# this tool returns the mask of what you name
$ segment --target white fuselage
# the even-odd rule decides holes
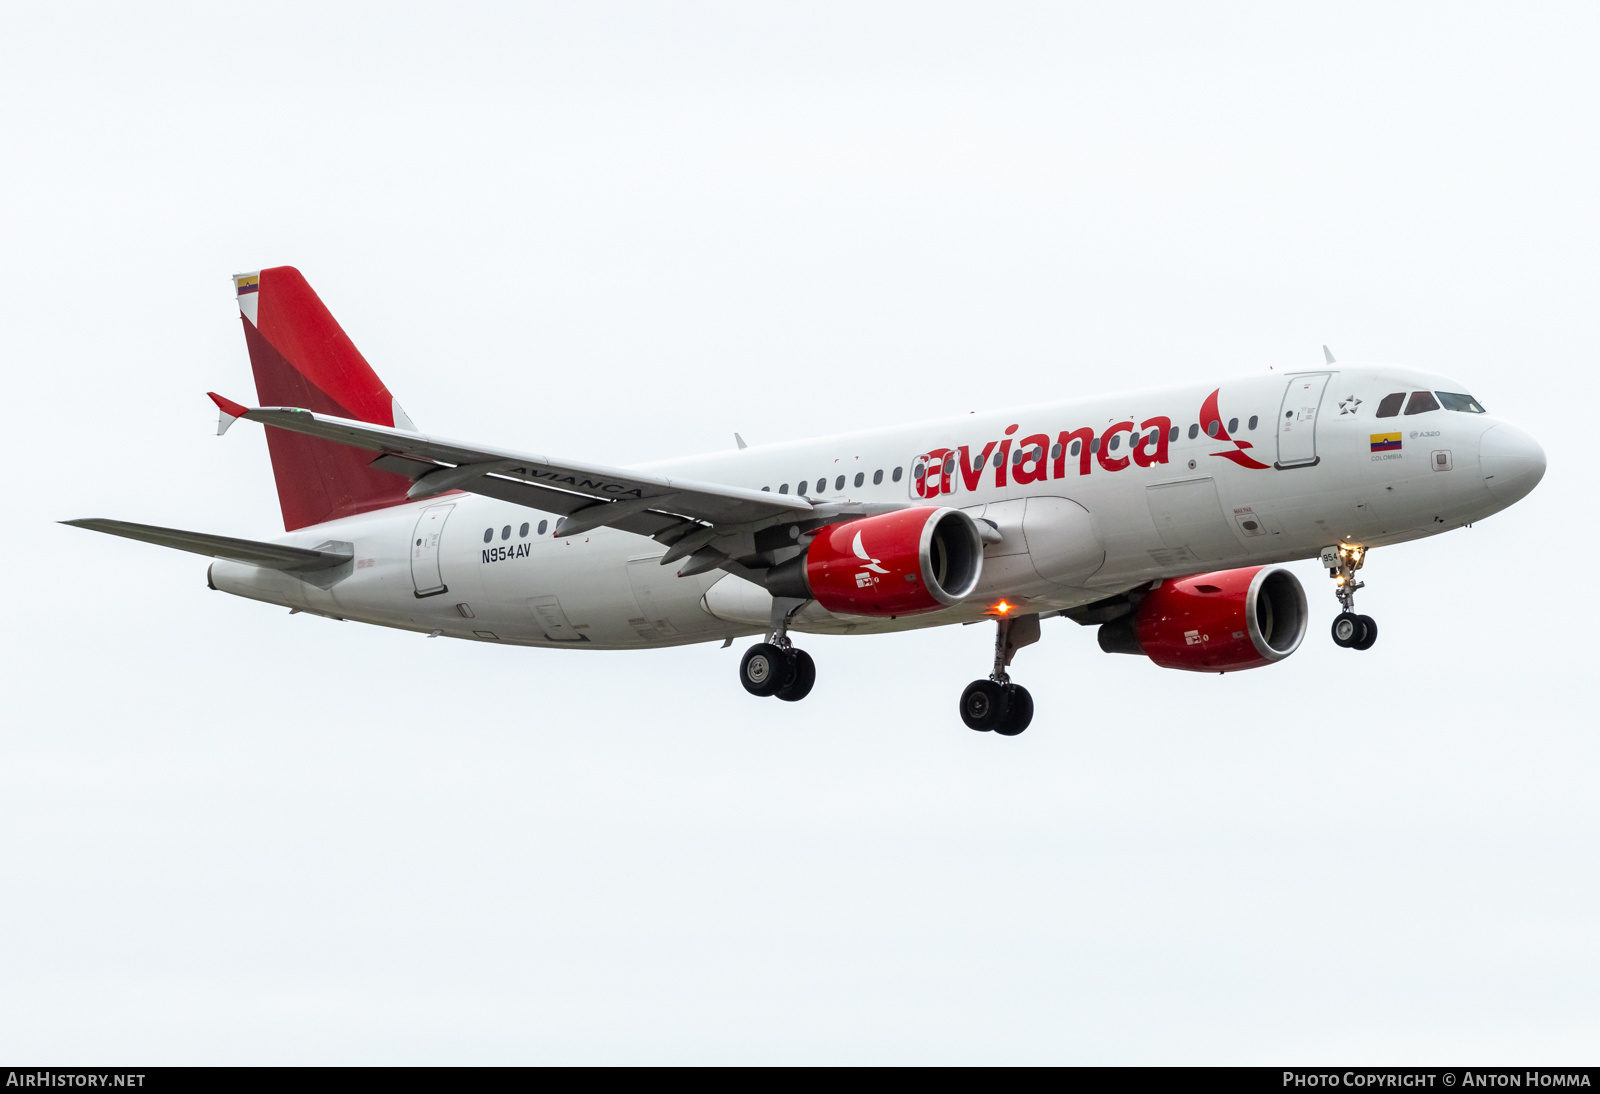
[[[1097,397],[667,461],[638,469],[707,483],[804,493],[815,500],[949,505],[992,523],[1002,535],[985,549],[982,578],[973,596],[953,608],[892,619],[832,615],[812,603],[792,623],[799,632],[862,633],[963,622],[980,617],[1001,597],[1029,613],[1078,607],[1160,578],[1306,558],[1337,542],[1381,546],[1443,532],[1502,510],[1532,489],[1544,464],[1538,447],[1525,433],[1491,415],[1445,410],[1375,419],[1381,398],[1396,391],[1465,390],[1443,377],[1411,370],[1334,366],[1223,382],[1217,404],[1225,441],[1196,428],[1215,383]],[[649,538],[609,528],[555,539],[556,516],[474,494],[455,493],[297,530],[280,541],[299,547],[350,543],[355,557],[345,568],[306,577],[218,559],[209,578],[218,590],[324,615],[461,638],[567,648],[643,648],[731,638],[768,629],[770,598],[762,587],[719,570],[684,578],[657,562],[667,548]],[[1132,462],[1127,421],[1142,435],[1177,433],[1164,449],[1148,440]],[[1071,434],[1092,430],[1098,452],[1075,452]],[[1042,450],[1016,463],[1019,450]]]

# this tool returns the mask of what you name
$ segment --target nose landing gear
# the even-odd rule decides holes
[[[785,599],[775,599],[772,613],[773,631],[768,641],[755,644],[744,653],[740,665],[740,681],[747,692],[758,697],[775,696],[781,701],[796,702],[806,697],[815,683],[816,671],[813,659],[804,651],[793,647],[787,636],[788,623],[808,601]]]
[[[1330,577],[1335,581],[1335,592],[1342,609],[1332,624],[1332,638],[1337,647],[1367,650],[1375,643],[1378,631],[1377,623],[1369,616],[1355,614],[1354,609],[1354,594],[1365,584],[1355,580],[1355,573],[1363,567],[1366,548],[1356,545],[1341,544],[1324,548],[1321,553],[1321,563],[1328,568]]]
[[[1011,681],[1006,670],[1020,647],[1037,642],[1040,636],[1039,615],[999,617],[993,671],[989,679],[973,681],[963,692],[960,701],[960,714],[965,725],[976,731],[992,731],[1007,736],[1017,736],[1027,728],[1033,715],[1033,702],[1027,689]]]

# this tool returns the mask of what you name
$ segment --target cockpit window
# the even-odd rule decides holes
[[[1432,393],[1428,391],[1415,391],[1411,395],[1405,411],[1407,416],[1433,411],[1439,409],[1439,404]]]
[[[1440,391],[1436,393],[1444,408],[1451,411],[1481,414],[1486,413],[1485,409],[1470,395]]]
[[[1380,402],[1375,416],[1379,418],[1398,416],[1405,398],[1406,392],[1397,392],[1385,396]]]

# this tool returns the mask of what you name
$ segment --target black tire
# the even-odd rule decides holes
[[[787,684],[775,692],[776,698],[788,702],[796,702],[806,697],[811,691],[816,679],[816,671],[813,659],[804,650],[792,649],[788,651],[791,664],[790,678]]]
[[[1010,685],[1007,689],[1006,709],[1000,723],[994,727],[994,732],[1008,736],[1016,736],[1028,728],[1034,713],[1033,701],[1027,689],[1019,685]]]
[[[1364,651],[1371,648],[1375,642],[1378,634],[1378,626],[1370,616],[1362,615],[1358,617],[1363,627],[1362,637],[1351,646],[1358,651]]]
[[[967,727],[976,731],[989,731],[995,729],[1004,716],[1006,705],[1005,692],[1001,685],[991,680],[977,680],[968,685],[960,698],[960,711],[963,722]]]
[[[746,691],[755,696],[764,697],[773,695],[790,681],[791,672],[788,659],[780,648],[768,643],[759,643],[749,648],[743,656],[740,666],[740,680]]]
[[[1334,643],[1341,648],[1351,648],[1362,639],[1364,632],[1362,617],[1349,612],[1341,612],[1333,621],[1331,632]]]

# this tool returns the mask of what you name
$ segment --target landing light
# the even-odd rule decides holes
[[[1007,601],[1001,600],[990,609],[991,613],[996,613],[1004,615],[1010,612],[1014,608]]]

